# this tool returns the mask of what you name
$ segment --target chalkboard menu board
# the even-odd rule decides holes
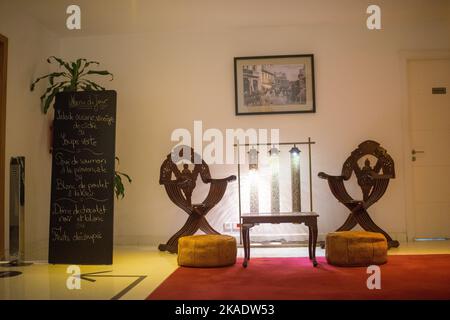
[[[50,222],[49,247],[49,263],[74,264],[112,264],[113,240],[114,180],[115,143],[116,91],[86,91],[84,92],[64,92],[56,95],[53,134]]]

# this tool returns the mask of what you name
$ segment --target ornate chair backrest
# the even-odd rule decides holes
[[[166,159],[162,164],[160,170],[160,178],[159,183],[166,186],[166,190],[172,190],[169,195],[176,197],[177,202],[181,201],[188,206],[192,205],[191,199],[192,193],[196,186],[196,182],[199,174],[204,183],[209,183],[211,179],[210,171],[208,166],[194,150],[187,146],[181,145],[173,149],[171,153],[167,155]],[[182,170],[177,166],[181,163],[182,165]],[[193,165],[193,169],[189,169],[189,165]],[[176,178],[173,181],[172,177]],[[180,189],[183,193],[181,195]]]
[[[377,175],[383,175],[387,178],[395,178],[394,161],[384,148],[381,147],[379,143],[371,140],[368,140],[361,143],[351,154],[344,163],[342,170],[342,175],[346,181],[351,178],[352,172],[355,172],[356,177],[363,194],[363,200],[365,201],[369,199],[375,183],[373,177]],[[358,163],[360,159],[369,155],[376,157],[376,163],[372,166],[368,157],[366,158],[362,167]]]

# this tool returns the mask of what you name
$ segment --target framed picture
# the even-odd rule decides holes
[[[305,54],[302,55],[262,56],[252,57],[235,57],[234,59],[236,115],[278,114],[287,113],[315,113],[315,99],[314,58],[312,54]]]

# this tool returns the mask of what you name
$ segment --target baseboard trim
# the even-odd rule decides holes
[[[114,244],[120,246],[156,246],[162,243],[166,243],[170,236],[164,238],[159,236],[149,236],[145,235],[137,236],[126,236],[122,235],[120,236],[115,236],[114,240]],[[276,234],[258,234],[254,233],[256,234],[251,234],[251,240],[257,242],[262,242],[271,241],[275,242],[281,240],[289,242],[307,242],[309,237],[307,233]],[[406,232],[388,232],[394,240],[398,240],[400,242],[407,242]],[[227,234],[235,237],[239,243],[240,239],[240,232],[229,232],[222,234]],[[318,233],[318,241],[325,241],[326,235],[328,233]]]

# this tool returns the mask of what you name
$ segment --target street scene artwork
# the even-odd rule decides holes
[[[241,57],[235,58],[236,115],[282,113],[296,113],[315,112],[314,66],[313,55],[307,55],[281,56]]]
[[[254,106],[275,105],[306,104],[306,87],[305,64],[277,65],[264,64],[262,65],[243,65],[243,72],[244,98],[244,105],[248,107]]]

